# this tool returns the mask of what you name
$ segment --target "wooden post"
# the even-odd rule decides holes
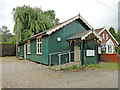
[[[50,67],[51,65],[51,54],[49,54],[49,62],[50,60],[49,65]]]
[[[81,45],[81,55],[82,59],[81,57],[82,61],[82,67],[84,63],[84,53],[83,46],[84,44],[82,40]]]
[[[69,41],[69,64],[71,61],[71,55],[70,51],[71,49],[71,45],[72,41]]]
[[[86,39],[85,41],[85,56],[86,54]]]
[[[69,49],[69,64],[71,61],[71,54]]]
[[[57,55],[59,55],[59,71],[60,71],[61,59],[61,53]]]

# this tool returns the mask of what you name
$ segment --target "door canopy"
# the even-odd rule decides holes
[[[94,30],[86,30],[88,31],[79,32],[74,35],[67,40],[74,40],[79,39],[81,40],[92,39],[90,38],[94,39],[92,38],[97,39],[101,42],[102,41],[102,37]]]

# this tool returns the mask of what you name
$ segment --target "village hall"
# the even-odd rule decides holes
[[[30,60],[39,63],[43,64],[48,65],[62,64],[72,62],[80,62],[82,66],[83,64],[86,59],[86,63],[89,64],[95,64],[99,62],[99,56],[98,58],[99,53],[98,49],[100,46],[101,41],[102,43],[102,38],[93,28],[81,15],[78,15],[54,27],[42,32],[37,34],[18,44],[18,50],[17,55],[19,58],[21,57],[27,60]]]

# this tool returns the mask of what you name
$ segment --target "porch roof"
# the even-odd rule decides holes
[[[92,30],[86,30],[88,31],[79,32],[72,36],[73,37],[68,38],[68,40],[72,40],[79,39],[83,40],[89,35],[92,33]],[[93,34],[101,41],[102,41],[102,37],[94,30],[93,29]]]

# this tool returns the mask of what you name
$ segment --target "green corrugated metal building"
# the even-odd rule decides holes
[[[43,32],[37,34],[27,40],[22,42],[18,44],[18,57],[23,57],[28,60],[34,61],[40,63],[48,65],[58,64],[59,62],[59,55],[61,55],[61,64],[69,62],[69,59],[71,62],[76,61],[81,62],[81,64],[83,64],[83,60],[86,60],[87,64],[93,64],[98,62],[98,57],[97,59],[98,53],[98,49],[97,51],[98,46],[98,42],[101,42],[102,39],[101,38],[85,20],[82,16],[78,15],[58,25]],[[75,53],[65,54],[64,55],[61,53],[69,51],[67,52],[77,51],[77,50],[79,51]]]

